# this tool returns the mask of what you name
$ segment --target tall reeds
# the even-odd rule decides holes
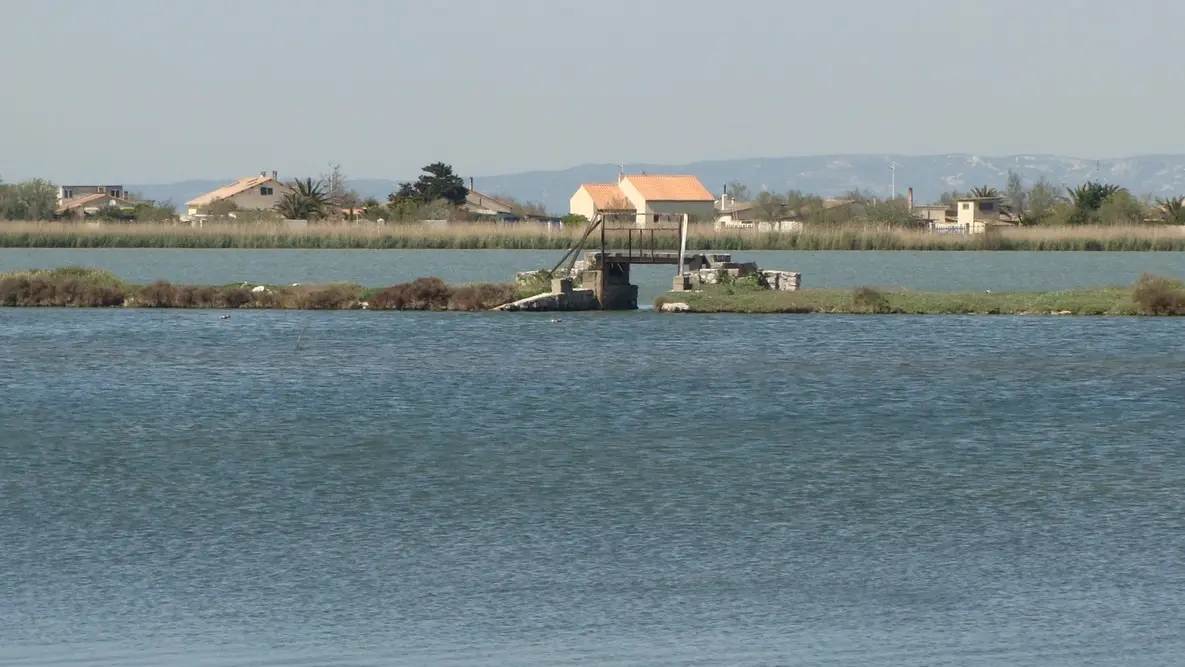
[[[456,224],[441,228],[415,224],[361,225],[315,225],[301,229],[272,224],[207,225],[200,227],[157,223],[119,224],[40,222],[0,222],[0,247],[17,248],[192,248],[261,249],[457,249],[554,250],[570,248],[584,230],[567,227],[546,228],[534,225]],[[765,232],[742,230],[716,230],[710,225],[693,225],[689,232],[689,248],[702,251],[793,250],[807,251],[850,250],[972,251],[981,250],[1050,251],[1185,251],[1185,228],[1174,226],[1069,226],[1008,229],[993,235],[939,235],[921,231],[889,230],[872,227],[813,227],[799,232]],[[677,233],[658,233],[653,237],[657,249],[676,250],[678,243]],[[612,249],[623,249],[632,242],[624,233],[610,232],[606,242]]]

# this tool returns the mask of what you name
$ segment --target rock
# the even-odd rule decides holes
[[[801,273],[778,270],[763,270],[762,273],[765,280],[771,289],[778,291],[797,291],[801,285]]]
[[[1050,314],[1055,315],[1064,316],[1067,315],[1072,315],[1072,311],[1066,310],[1058,310],[1060,311],[1055,311]]]
[[[255,287],[250,291],[253,293],[265,293],[269,291],[264,285],[260,285]]]
[[[668,303],[663,303],[661,307],[661,312],[676,313],[682,313],[691,312],[692,310],[691,306],[684,302],[672,302]]]

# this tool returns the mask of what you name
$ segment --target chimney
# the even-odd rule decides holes
[[[913,188],[909,186],[908,191],[908,209],[911,214],[914,209],[914,197]]]
[[[267,173],[266,170],[264,170],[259,173],[261,173],[261,177],[266,177]]]
[[[470,186],[469,188],[471,192],[475,189],[474,186],[474,179],[475,178],[471,177],[469,178]]]
[[[278,180],[278,172],[275,170],[273,170],[272,173],[272,179],[274,180]]]

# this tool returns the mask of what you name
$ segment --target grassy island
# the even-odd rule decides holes
[[[681,312],[722,313],[878,314],[943,315],[959,314],[1132,316],[1137,315],[1185,315],[1185,285],[1179,280],[1149,274],[1144,276],[1132,287],[1110,287],[1044,292],[923,292],[903,290],[884,290],[868,287],[853,289],[806,289],[794,292],[782,292],[737,285],[716,286],[697,292],[668,293],[656,301],[655,308]]]
[[[86,268],[63,268],[0,274],[0,307],[97,307],[346,310],[364,309],[389,310],[484,311],[533,293],[527,288],[510,284],[477,284],[450,286],[438,278],[420,278],[411,282],[378,288],[348,283],[335,283],[320,285],[267,285],[240,283],[220,286],[178,285],[163,280],[144,285],[129,284],[104,271]]]
[[[222,249],[453,249],[562,250],[571,247],[583,232],[583,228],[554,226],[550,229],[534,225],[458,224],[437,228],[414,223],[374,224],[321,224],[292,229],[275,223],[185,225],[160,223],[0,222],[0,248],[155,248]],[[811,227],[799,232],[766,232],[743,230],[716,230],[709,224],[692,226],[687,247],[699,251],[787,250],[810,251],[854,250],[959,251],[993,250],[1010,251],[1185,251],[1185,235],[1179,227],[1162,225],[1119,226],[1103,225],[1029,227],[1010,229],[988,235],[944,235],[900,229],[891,230],[873,226],[837,226]],[[655,238],[661,249],[677,250],[676,235],[661,235]],[[629,240],[611,233],[606,242],[614,249],[625,248]]]

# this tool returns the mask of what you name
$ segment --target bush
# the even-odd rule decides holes
[[[881,292],[871,287],[857,287],[852,294],[852,306],[853,312],[876,314],[891,313],[891,308],[887,299]]]
[[[224,307],[234,309],[239,308],[251,303],[253,296],[252,292],[245,288],[241,287],[228,287],[223,289],[220,295],[219,294],[221,303]]]
[[[297,308],[311,310],[334,310],[345,309],[357,302],[357,291],[344,285],[332,285],[323,287],[313,288],[298,293],[296,300]]]
[[[453,291],[448,303],[448,308],[452,310],[467,311],[478,311],[489,310],[516,300],[517,292],[513,285],[505,284],[479,284],[459,287]]]
[[[391,310],[443,310],[448,308],[452,292],[442,279],[432,277],[419,278],[410,283],[399,284],[383,289],[376,294],[371,303],[373,308]]]
[[[1146,273],[1134,284],[1132,295],[1141,313],[1151,315],[1185,315],[1185,285],[1179,280],[1153,274]]]
[[[165,280],[159,280],[138,289],[135,298],[138,306],[149,308],[174,308],[177,301],[176,290],[170,282]]]

